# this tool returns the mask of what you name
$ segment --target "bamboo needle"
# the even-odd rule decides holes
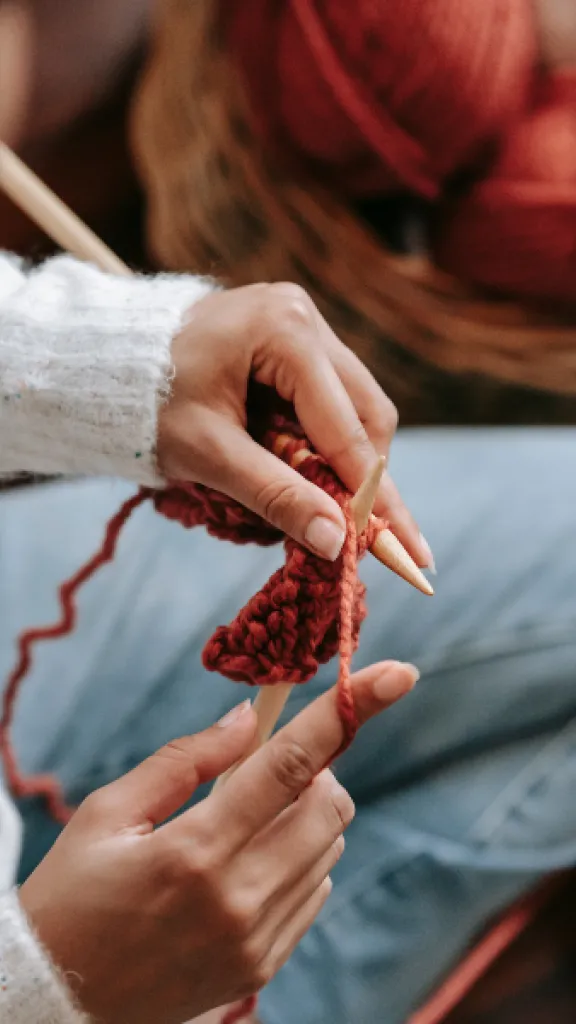
[[[372,511],[385,467],[386,461],[384,457],[378,457],[373,468],[366,477],[358,490],[350,501],[350,506],[354,519],[356,529],[358,536],[365,530],[372,515]]]
[[[257,719],[257,727],[254,739],[245,756],[217,780],[214,789],[218,788],[234,773],[241,763],[262,746],[270,737],[295,685],[290,683],[280,683],[261,687],[254,702],[254,709]],[[357,532],[361,533],[366,527],[374,505],[385,466],[385,458],[378,458],[374,466],[350,501],[350,508],[352,512]]]
[[[16,205],[54,241],[65,250],[80,258],[93,262],[102,269],[117,274],[128,275],[132,272],[56,195],[20,159],[9,147],[0,142],[0,187]]]
[[[429,581],[394,534],[388,529],[384,529],[379,533],[370,549],[371,553],[375,558],[426,596],[433,596],[434,592],[433,588]],[[279,435],[274,446],[275,454],[281,457],[284,450],[292,439],[287,435]],[[304,448],[297,453],[292,462],[295,466],[314,455],[309,449]],[[364,487],[368,485],[369,475],[351,502],[354,502]],[[370,517],[371,511],[361,528],[364,529]],[[372,472],[376,472],[377,462]]]
[[[258,719],[258,727],[255,742],[255,749],[269,739],[294,685],[281,683],[261,688],[255,701],[254,706]],[[376,497],[385,465],[385,459],[379,458],[372,469],[350,501],[350,506],[354,519],[357,532],[363,532],[368,522]]]

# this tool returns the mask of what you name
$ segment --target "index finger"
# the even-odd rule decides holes
[[[292,803],[335,755],[343,742],[343,729],[337,708],[336,692],[334,687],[314,701],[252,756],[220,787],[207,799],[211,805],[211,816],[217,832],[225,837],[227,853],[233,855]],[[418,677],[418,672],[413,666],[395,662],[384,662],[361,670],[352,677],[352,688],[358,720],[361,724],[395,702],[412,688]]]
[[[317,309],[313,306],[314,324],[319,344],[305,346],[306,356],[295,379],[293,402],[299,420],[306,434],[316,449],[327,461],[349,490],[355,492],[373,466],[379,453],[387,456],[397,424],[396,410],[366,367],[337,337]],[[420,566],[430,566],[431,552],[415,522],[387,473],[383,479],[374,511],[389,521],[391,528]],[[293,344],[294,338],[287,338],[283,350],[285,360],[301,361],[301,345]]]

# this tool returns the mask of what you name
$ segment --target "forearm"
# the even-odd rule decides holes
[[[155,453],[158,407],[169,392],[172,368],[170,344],[181,326],[187,309],[210,290],[209,282],[188,276],[164,275],[153,277],[115,278],[69,257],[58,257],[27,273],[17,258],[0,253],[0,475],[11,476],[19,473],[116,475],[148,484],[159,482]]]

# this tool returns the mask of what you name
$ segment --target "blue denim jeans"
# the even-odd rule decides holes
[[[576,431],[519,431],[418,431],[401,433],[394,447],[395,477],[435,551],[439,572],[435,599],[425,599],[369,558],[362,564],[371,606],[355,665],[389,657],[413,660],[422,669],[422,679],[410,697],[364,729],[337,769],[357,803],[357,816],[349,831],[346,854],[334,873],[335,890],[322,915],[260,1000],[263,1024],[402,1024],[488,919],[548,872],[576,861],[576,552]],[[42,647],[18,704],[15,737],[25,768],[56,771],[74,801],[127,770],[170,737],[203,728],[243,695],[243,688],[202,671],[200,649],[215,626],[228,620],[278,563],[279,551],[236,547],[209,539],[201,530],[188,532],[142,508],[125,531],[115,562],[101,571],[82,594],[79,627],[70,639]],[[13,639],[20,628],[55,615],[55,585],[96,547],[106,519],[129,489],[123,483],[85,482],[12,495],[0,500],[0,668],[4,676],[13,659]],[[24,875],[54,839],[54,829],[40,807],[23,806],[26,832],[22,869]],[[311,683],[295,692],[287,713],[292,714],[333,680],[335,669],[330,665]]]

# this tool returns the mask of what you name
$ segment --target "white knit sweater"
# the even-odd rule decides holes
[[[17,258],[0,252],[0,477],[26,473],[115,475],[152,485],[161,482],[154,457],[158,406],[170,390],[171,367],[170,346],[190,306],[210,291],[210,282],[186,276],[115,278],[68,257],[57,257],[37,269],[27,270]],[[86,1019],[75,1008],[70,993],[30,930],[13,887],[20,842],[19,818],[0,788],[0,1021],[12,1024],[77,1024]]]

